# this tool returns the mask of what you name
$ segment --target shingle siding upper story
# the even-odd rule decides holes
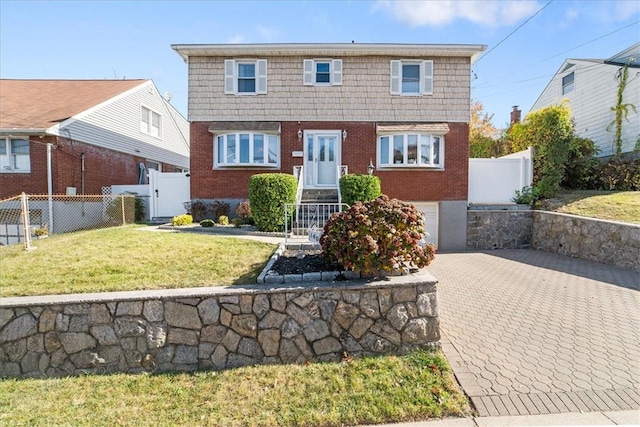
[[[263,95],[243,96],[225,94],[224,85],[225,81],[224,57],[189,57],[189,121],[200,121],[268,120],[287,121],[297,120],[356,121],[432,121],[469,123],[470,75],[470,59],[466,57],[424,57],[433,60],[433,95],[416,96],[390,95],[390,62],[403,57],[380,56],[342,57],[342,85],[330,86],[313,86],[304,84],[304,60],[310,56],[280,57],[267,57],[267,93]]]

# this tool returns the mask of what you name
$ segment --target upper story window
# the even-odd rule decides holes
[[[215,167],[239,166],[279,167],[280,161],[280,139],[278,135],[255,133],[227,133],[229,134],[218,135],[214,140],[215,144],[214,151],[216,154]]]
[[[564,95],[574,90],[574,72],[571,72],[562,78],[562,94]]]
[[[419,61],[413,60],[391,60],[391,69],[390,92],[395,95],[411,95],[416,96],[433,94],[433,60],[427,60]]]
[[[248,95],[267,94],[267,60],[262,60],[225,60],[225,79],[224,86],[225,94]]]
[[[28,139],[21,139],[6,137],[0,137],[0,172],[19,173],[30,173],[30,144]]]
[[[342,85],[342,60],[338,59],[305,59],[303,62],[304,75],[303,80],[304,85],[321,86],[325,86]]]
[[[146,107],[141,106],[141,117],[140,128],[141,132],[160,138],[161,134],[161,115],[154,111]]]
[[[380,168],[391,167],[406,167],[443,168],[444,162],[444,138],[441,136],[426,134],[420,134],[402,133],[400,134],[383,135],[378,137],[378,165]]]

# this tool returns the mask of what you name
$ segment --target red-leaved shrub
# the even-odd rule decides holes
[[[336,262],[348,270],[360,271],[366,273],[375,273],[414,268],[422,268],[430,264],[435,255],[435,247],[430,244],[421,244],[424,234],[423,215],[415,206],[383,195],[376,199],[362,203],[356,201],[349,210],[333,214],[324,227],[324,233],[320,239],[323,255],[328,262]]]

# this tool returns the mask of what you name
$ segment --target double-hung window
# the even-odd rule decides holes
[[[574,90],[574,72],[571,72],[562,78],[562,95],[564,95]]]
[[[444,137],[439,135],[404,133],[383,135],[378,137],[378,167],[383,168],[407,167],[414,168],[442,168],[444,164],[443,153],[444,155]]]
[[[21,139],[6,137],[0,137],[0,173],[4,172],[25,173],[30,172],[30,145],[28,139]]]
[[[216,154],[215,163],[215,167],[229,167],[234,166],[257,167],[279,167],[280,161],[280,139],[278,135],[258,133],[228,133],[216,136],[214,151]]]
[[[390,91],[392,95],[405,95],[414,96],[429,95],[433,94],[433,60],[391,60],[391,68]]]
[[[327,86],[342,85],[342,59],[305,59],[303,62],[303,68],[304,72],[303,79],[303,84],[309,86]]]
[[[161,134],[161,115],[154,111],[146,107],[141,106],[141,117],[140,126],[141,132],[148,134],[155,137],[160,138]]]
[[[246,95],[267,94],[267,60],[261,59],[257,60],[225,60],[224,67],[225,76],[224,85],[225,94]]]

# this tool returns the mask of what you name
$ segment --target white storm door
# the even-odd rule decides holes
[[[306,133],[305,138],[305,160],[304,164],[305,176],[305,186],[310,187],[336,187],[338,182],[338,170],[340,150],[340,131],[330,132]]]

